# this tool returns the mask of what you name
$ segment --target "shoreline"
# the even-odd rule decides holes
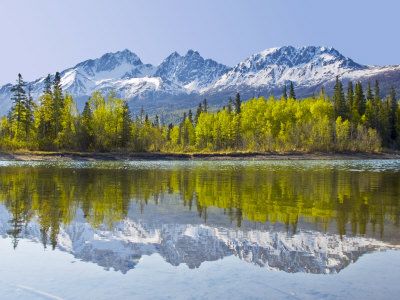
[[[352,160],[375,159],[400,159],[400,152],[364,153],[354,153],[350,152],[346,153],[323,152],[305,153],[299,152],[277,153],[272,152],[268,153],[252,152],[213,153],[168,153],[158,152],[136,153],[127,153],[111,152],[107,153],[91,152],[49,152],[27,151],[20,151],[16,152],[0,152],[0,160],[23,161],[71,161],[75,160],[80,161],[103,161],[134,160]]]

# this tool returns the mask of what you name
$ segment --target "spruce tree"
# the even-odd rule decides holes
[[[51,77],[49,73],[44,80],[44,88],[43,93],[46,94],[52,94],[52,86]]]
[[[370,100],[372,101],[373,100],[373,96],[370,82],[368,82],[367,87],[366,95],[366,99],[367,101]]]
[[[191,109],[189,109],[188,116],[189,120],[193,125],[193,114]]]
[[[24,81],[21,74],[18,74],[17,83],[11,89],[12,94],[11,99],[13,103],[9,116],[10,116],[10,122],[12,123],[14,130],[14,137],[21,138],[22,132],[25,128],[26,120],[26,106],[28,101],[25,90],[26,83]]]
[[[377,80],[375,81],[374,92],[374,99],[376,102],[380,102],[381,101],[380,92],[379,81]]]
[[[293,82],[290,82],[289,94],[289,98],[292,99],[296,99],[296,97],[294,87]]]
[[[93,122],[92,111],[89,102],[86,102],[80,119],[80,138],[79,138],[82,151],[83,150],[89,150],[92,146],[94,142]]]
[[[155,118],[153,125],[155,128],[159,128],[160,126],[160,120],[158,115],[156,113]]]
[[[25,131],[26,137],[28,137],[30,132],[34,125],[34,116],[35,104],[33,100],[33,98],[31,94],[31,88],[29,85],[28,90],[28,94],[26,103],[25,108]]]
[[[396,93],[394,87],[391,87],[391,88],[388,99],[389,103],[389,121],[388,119],[389,125],[389,130],[390,138],[392,141],[396,140],[398,136],[397,127],[397,114],[398,106],[396,98]]]
[[[381,116],[382,110],[381,103],[382,105],[382,100],[380,96],[380,89],[378,80],[375,81],[374,91],[374,95],[372,103],[373,123],[373,127],[377,129],[377,130],[381,135],[382,138],[382,131],[383,129],[381,125],[382,123]]]
[[[235,112],[236,114],[240,114],[241,112],[241,98],[239,93],[237,93],[235,97],[235,103],[234,101],[235,107]]]
[[[61,84],[61,77],[59,72],[56,72],[53,82],[52,100],[53,112],[52,121],[54,130],[52,138],[54,142],[57,137],[59,133],[62,129],[61,124],[61,116],[63,108],[63,102],[64,102]]]
[[[348,83],[348,85],[346,97],[346,102],[347,110],[349,113],[349,118],[353,109],[354,95],[353,84],[351,80]]]
[[[357,82],[355,86],[355,90],[354,95],[353,105],[352,109],[353,115],[357,114],[357,117],[360,117],[365,114],[366,105],[365,101],[365,97],[363,92],[362,85],[360,82]]]
[[[337,75],[336,80],[336,82],[334,88],[333,100],[335,112],[335,118],[339,117],[339,115],[343,119],[347,118],[347,111],[346,107],[345,98],[343,90],[343,86]]]

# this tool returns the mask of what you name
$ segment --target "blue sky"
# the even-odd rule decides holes
[[[202,55],[232,66],[249,55],[270,47],[286,45],[318,45],[333,46],[344,54],[363,64],[400,64],[399,14],[400,10],[400,1],[396,0],[329,0],[204,0],[200,1],[178,0],[71,0],[65,1],[43,0],[0,0],[0,28],[1,35],[0,58],[0,84],[13,82],[18,72],[22,73],[26,80],[32,80],[47,73],[65,69],[85,59],[98,57],[106,52],[115,51],[127,48],[138,54],[145,63],[158,64],[173,51],[184,53],[189,49],[198,50]]]

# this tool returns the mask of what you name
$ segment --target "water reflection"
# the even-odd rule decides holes
[[[204,261],[213,261],[232,255],[259,266],[291,272],[332,273],[338,272],[367,252],[398,247],[399,243],[400,185],[398,162],[387,163],[383,169],[367,168],[359,163],[321,165],[314,162],[290,163],[264,163],[254,164],[209,162],[205,163],[164,163],[153,166],[149,163],[110,165],[100,163],[89,165],[21,165],[10,163],[0,167],[0,235],[12,237],[13,247],[17,249],[20,238],[26,238],[40,242],[46,247],[57,248],[74,254],[77,258],[125,273],[136,266],[142,256],[157,253],[172,265],[186,264],[191,268],[199,267]]]

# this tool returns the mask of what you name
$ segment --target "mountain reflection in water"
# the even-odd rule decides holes
[[[16,249],[21,237],[42,243],[44,247],[56,248],[72,253],[76,258],[125,273],[136,266],[143,255],[159,254],[171,265],[187,264],[191,268],[198,268],[203,262],[217,260],[232,255],[258,266],[290,272],[324,273],[337,273],[364,254],[372,251],[398,248],[399,242],[400,190],[399,161],[385,162],[385,168],[374,168],[375,162],[321,163],[312,162],[252,163],[191,162],[174,164],[170,162],[146,163],[90,163],[48,164],[7,163],[0,168],[0,235],[11,238]]]

